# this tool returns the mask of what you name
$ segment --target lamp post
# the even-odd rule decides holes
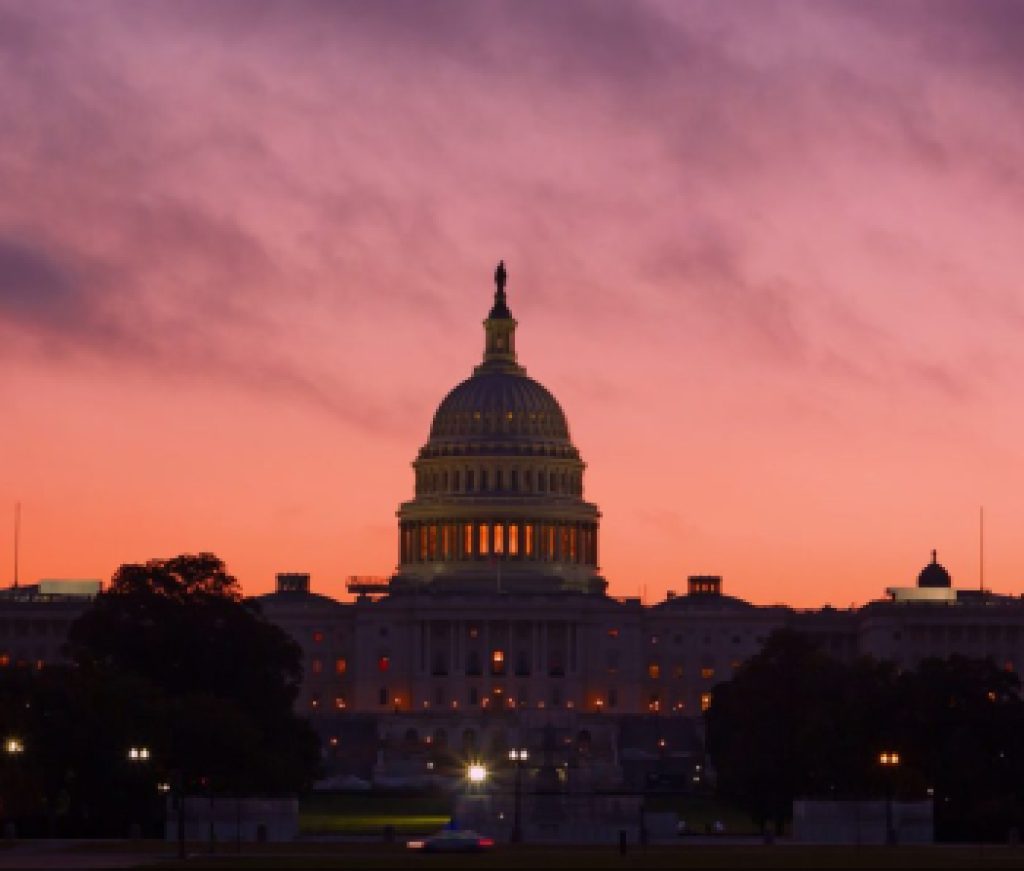
[[[528,761],[529,755],[527,747],[509,749],[508,754],[509,760],[514,762],[516,768],[515,787],[514,822],[511,837],[511,842],[522,842],[521,816],[522,791],[521,786],[522,770],[524,763]]]
[[[150,761],[151,752],[148,746],[137,746],[133,745],[128,748],[126,753],[127,759],[130,765],[135,766],[146,764]],[[132,822],[130,829],[130,836],[133,840],[142,835],[142,824],[137,822]],[[135,812],[142,810],[136,806]]]
[[[895,770],[900,764],[900,753],[891,750],[880,752],[878,759],[879,763],[885,772],[886,782],[886,844],[895,845],[897,841],[893,818],[893,778]]]

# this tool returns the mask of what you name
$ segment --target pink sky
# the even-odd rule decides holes
[[[412,493],[411,461],[426,437],[435,405],[478,362],[495,261],[506,259],[521,362],[560,399],[588,468],[585,495],[603,508],[602,567],[616,596],[684,589],[687,574],[722,573],[727,591],[758,602],[846,606],[913,580],[934,546],[959,586],[978,584],[978,506],[986,506],[986,582],[1005,593],[1024,588],[1024,341],[1024,112],[1024,3],[512,3],[0,2],[0,507],[23,501],[22,577],[108,577],[119,563],[206,549],[220,555],[252,594],[271,589],[275,571],[311,571],[316,590],[341,595],[348,574],[390,574],[396,561],[395,507]],[[11,575],[11,536],[2,537],[0,580]]]

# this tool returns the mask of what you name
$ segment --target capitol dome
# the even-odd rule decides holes
[[[495,273],[496,288],[493,306],[484,322],[485,344],[483,359],[470,376],[447,394],[435,412],[427,440],[413,464],[416,474],[415,498],[399,506],[400,562],[392,589],[557,591],[602,592],[606,585],[597,570],[598,509],[582,499],[584,464],[572,443],[565,414],[553,395],[520,367],[515,352],[515,327],[505,294],[506,273],[502,262]]]
[[[569,442],[568,426],[562,409],[548,390],[521,371],[481,371],[461,383],[446,396],[436,411],[430,431],[430,442],[453,439],[470,441],[483,438],[500,440],[531,439],[539,438]]]

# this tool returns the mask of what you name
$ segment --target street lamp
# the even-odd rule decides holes
[[[4,739],[4,750],[6,754],[14,756],[22,754],[24,751],[24,741],[18,737],[12,736]]]
[[[143,746],[138,747],[133,746],[128,748],[127,757],[130,762],[147,762],[150,758],[150,748]]]
[[[893,772],[901,764],[900,754],[895,751],[881,751],[878,760],[886,774],[886,843],[893,846],[896,842],[896,833],[893,821]]]
[[[488,776],[487,768],[482,764],[477,762],[469,765],[467,769],[467,775],[471,784],[480,785],[484,783]]]
[[[527,747],[509,749],[508,754],[508,759],[516,764],[514,822],[511,839],[514,843],[522,841],[521,816],[521,782],[523,765],[528,761],[529,755]]]

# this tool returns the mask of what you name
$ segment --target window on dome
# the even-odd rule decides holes
[[[535,556],[534,549],[534,528],[532,524],[527,524],[524,528],[524,553],[528,556]]]
[[[569,559],[573,562],[577,562],[577,529],[573,526],[569,531]]]
[[[562,560],[571,559],[570,552],[570,546],[569,541],[570,539],[569,528],[565,526],[560,526],[560,556]]]
[[[504,526],[501,524],[495,524],[493,528],[493,550],[495,554],[504,554]]]
[[[428,557],[428,530],[426,526],[421,526],[419,530],[419,561],[425,561]]]
[[[552,526],[544,526],[545,542],[545,557],[548,559],[554,559],[555,555],[556,529]]]
[[[485,556],[490,553],[489,538],[489,529],[487,524],[479,524],[478,529],[478,543],[479,547],[478,551],[479,555]]]
[[[452,542],[451,527],[447,525],[442,527],[442,540],[441,544],[442,550],[442,557],[446,559],[451,556],[451,546]]]
[[[467,557],[471,556],[473,551],[473,528],[471,524],[463,524],[463,555]]]
[[[435,560],[437,557],[438,533],[438,527],[434,525],[429,526],[428,547],[428,551],[430,560]]]
[[[508,529],[508,553],[512,556],[517,556],[519,553],[519,526],[516,524],[512,524]]]

